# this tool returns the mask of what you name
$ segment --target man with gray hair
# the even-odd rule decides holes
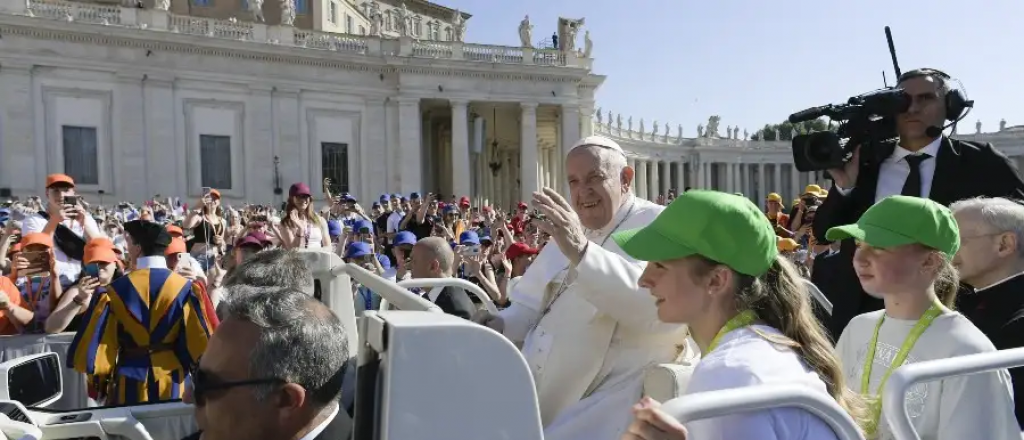
[[[312,273],[306,262],[296,250],[274,249],[259,252],[246,259],[243,264],[238,265],[225,279],[225,286],[245,285],[259,287],[290,287],[312,295],[314,291],[314,282]]]
[[[665,207],[634,197],[630,191],[634,175],[619,144],[602,136],[590,136],[574,144],[565,160],[565,173],[572,199],[568,201],[549,187],[534,194],[533,203],[546,217],[537,226],[552,237],[553,244],[546,246],[509,294],[513,304],[496,317],[482,312],[476,319],[521,345],[535,382],[546,440],[610,440],[620,438],[631,421],[631,408],[641,397],[644,371],[651,365],[673,361],[687,340],[684,326],[659,323],[656,303],[648,291],[637,284],[646,264],[630,258],[609,238],[614,231],[641,227],[650,223]]]
[[[991,341],[1000,350],[1024,346],[1024,205],[1010,199],[978,197],[956,202],[950,206],[959,227],[961,245],[952,262],[960,274],[961,281],[973,287],[972,291],[959,296],[958,309],[976,325]],[[1015,411],[1018,422],[1024,428],[1024,388],[1024,368],[1010,369],[1016,401]]]
[[[266,439],[336,440],[349,438],[353,424],[338,402],[349,352],[346,331],[338,317],[323,304],[308,294],[293,288],[235,286],[222,304],[224,316],[196,370],[191,374],[191,385],[186,388],[184,401],[195,405],[195,414],[201,433],[190,437],[203,440]]]

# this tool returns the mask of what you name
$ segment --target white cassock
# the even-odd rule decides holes
[[[677,357],[681,345],[686,344],[685,326],[660,323],[655,302],[649,291],[638,287],[638,280],[646,264],[630,259],[609,237],[612,232],[647,226],[665,208],[630,195],[605,229],[586,232],[590,243],[578,266],[568,271],[569,262],[553,242],[546,246],[510,293],[513,305],[500,313],[505,322],[505,336],[523,347],[523,354],[532,371],[537,390],[545,440],[618,440],[633,419],[631,408],[642,396],[644,371],[651,365],[670,362]]]

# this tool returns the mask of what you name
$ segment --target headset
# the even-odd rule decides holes
[[[899,77],[898,82],[913,78],[928,76],[932,76],[940,78],[945,84],[949,85],[949,90],[945,96],[945,119],[955,124],[966,116],[966,111],[974,106],[974,101],[968,99],[966,94],[962,89],[962,83],[958,89],[953,87],[949,84],[953,82],[959,82],[946,73],[940,70],[932,68],[922,68],[909,71],[904,73]]]

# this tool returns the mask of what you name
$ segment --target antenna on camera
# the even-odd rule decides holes
[[[883,84],[885,88],[889,88],[888,87],[886,74],[883,69],[882,73],[883,79]]]
[[[885,32],[890,54],[892,60],[895,73],[898,79],[901,75],[901,71],[898,62],[891,30],[889,26],[885,26],[884,30]]]

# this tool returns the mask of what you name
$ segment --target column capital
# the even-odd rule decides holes
[[[521,101],[520,106],[523,111],[536,111],[536,108],[537,110],[539,104],[536,102],[522,102]]]
[[[458,98],[449,98],[449,103],[452,107],[459,106],[468,106],[470,100],[466,99]]]
[[[418,97],[399,96],[394,99],[401,105],[419,105],[422,99]]]

